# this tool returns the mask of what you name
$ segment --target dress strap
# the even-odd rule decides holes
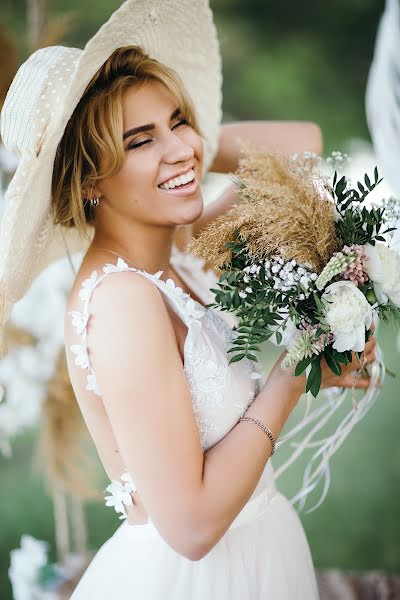
[[[83,281],[79,295],[83,302],[82,311],[74,310],[68,312],[72,319],[72,324],[77,334],[81,336],[81,343],[71,345],[70,349],[75,355],[75,364],[88,371],[86,389],[101,397],[101,392],[97,383],[95,374],[90,361],[87,339],[87,329],[90,315],[89,310],[89,304],[93,293],[97,286],[110,274],[129,271],[139,273],[151,281],[167,296],[168,300],[190,331],[192,327],[202,328],[201,319],[207,311],[202,305],[196,302],[170,279],[166,281],[160,279],[163,271],[152,274],[129,266],[120,256],[115,264],[107,263],[103,268],[103,274],[99,275],[95,269],[90,277]]]

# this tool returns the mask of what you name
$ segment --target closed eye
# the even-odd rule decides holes
[[[129,145],[127,149],[129,150],[135,148],[137,148],[152,141],[152,139],[147,139],[137,143]],[[181,119],[178,123],[173,126],[172,129],[174,129],[182,125],[188,124],[188,121],[185,119]]]

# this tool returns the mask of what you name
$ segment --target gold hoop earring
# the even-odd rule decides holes
[[[92,208],[98,207],[100,202],[98,197],[95,197],[90,199],[90,204]]]

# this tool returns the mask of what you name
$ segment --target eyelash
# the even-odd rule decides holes
[[[151,141],[152,140],[145,140],[136,144],[129,145],[127,149],[129,150],[132,149],[140,147],[145,144]],[[188,124],[188,121],[185,119],[181,119],[172,129],[179,126],[183,124]]]

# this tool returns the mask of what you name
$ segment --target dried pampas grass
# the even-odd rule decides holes
[[[226,242],[234,240],[236,230],[241,241],[246,244],[251,259],[255,261],[274,255],[279,255],[286,260],[294,259],[299,263],[307,265],[319,273],[327,263],[334,252],[340,249],[341,245],[335,233],[335,216],[334,205],[316,184],[318,178],[321,182],[321,177],[312,166],[303,161],[296,162],[285,156],[268,153],[248,143],[242,146],[243,155],[239,162],[239,167],[234,175],[238,182],[244,186],[239,189],[240,200],[233,208],[217,219],[203,231],[199,237],[190,243],[189,250],[217,269],[231,261],[231,250],[225,247]]]

